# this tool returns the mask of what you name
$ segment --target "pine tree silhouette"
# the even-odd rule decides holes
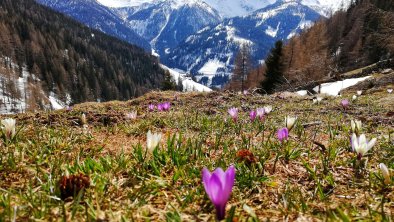
[[[269,56],[267,57],[266,64],[266,71],[264,75],[265,79],[261,82],[262,93],[266,92],[266,93],[270,94],[274,92],[276,87],[283,82],[283,71],[282,50],[283,45],[282,41],[276,41],[275,46],[270,52]]]

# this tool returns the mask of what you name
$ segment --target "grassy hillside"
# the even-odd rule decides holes
[[[11,140],[3,140],[0,150],[0,221],[48,220],[105,221],[215,221],[215,210],[205,193],[201,178],[201,172],[204,166],[211,170],[217,167],[226,168],[233,163],[236,169],[236,177],[232,195],[227,206],[227,218],[231,221],[302,220],[355,220],[378,221],[393,217],[393,183],[385,184],[378,163],[384,163],[390,168],[394,168],[394,93],[390,94],[383,88],[366,91],[345,110],[340,104],[342,99],[350,99],[354,92],[346,93],[340,98],[326,98],[319,104],[313,104],[310,98],[301,97],[245,95],[218,92],[174,94],[174,92],[160,93],[154,92],[128,102],[88,103],[77,105],[71,109],[47,113],[31,113],[16,115],[18,134]],[[368,139],[377,138],[377,142],[367,154],[359,159],[350,146],[351,127],[350,121],[356,119],[361,120],[363,126],[360,133],[365,133]],[[287,141],[279,142],[276,135],[277,129],[285,127],[284,120],[287,115],[298,117]],[[146,134],[148,130],[164,134],[158,146],[153,152],[146,150]],[[274,109],[262,120],[249,121],[249,110],[269,105]],[[148,111],[148,105],[167,101],[171,103],[170,111]],[[233,121],[227,112],[230,107],[237,107],[239,112],[237,121]],[[125,115],[134,110],[138,112],[137,119]],[[80,192],[74,187],[86,187],[85,192]],[[84,112],[86,116],[86,122],[81,118]]]

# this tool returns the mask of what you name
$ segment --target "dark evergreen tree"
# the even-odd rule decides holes
[[[282,41],[276,41],[275,46],[270,52],[265,62],[266,68],[266,70],[264,74],[264,79],[261,83],[262,93],[265,93],[264,92],[269,94],[274,92],[278,85],[282,84],[284,79],[283,74],[284,69],[282,55],[282,49],[283,45]]]
[[[182,92],[184,90],[183,85],[183,83],[181,82],[183,82],[181,77],[179,75],[178,79],[178,83],[176,88],[178,89],[176,90]]]
[[[162,90],[176,90],[177,88],[177,86],[169,71],[167,69],[164,74],[164,80],[162,86]]]

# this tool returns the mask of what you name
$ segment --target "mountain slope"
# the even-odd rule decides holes
[[[150,45],[145,39],[141,37],[128,27],[116,14],[106,7],[100,4],[95,0],[85,0],[81,1],[77,0],[36,0],[36,1],[57,11],[67,15],[90,27],[101,31],[107,34],[118,38],[141,47],[150,52]]]
[[[199,80],[207,85],[221,87],[226,81],[231,74],[235,55],[241,44],[245,44],[249,45],[252,51],[252,55],[255,61],[264,59],[274,42],[281,39],[286,40],[290,38],[303,29],[310,26],[313,22],[320,18],[320,15],[315,11],[297,1],[289,2],[278,2],[255,12],[249,16],[226,19],[218,25],[209,26],[190,36],[167,54],[162,57],[162,62],[170,67],[175,67],[189,72],[197,76]]]
[[[188,36],[208,25],[218,23],[221,19],[218,13],[205,3],[197,0],[185,0],[181,1],[177,0],[170,0],[168,1],[161,1],[142,5],[137,7],[114,9],[129,25],[130,28],[150,42],[153,48],[161,55],[165,53],[168,49],[172,49]]]
[[[308,82],[317,81],[324,78],[335,78],[341,73],[367,66],[376,62],[394,59],[394,1],[364,0],[354,4],[346,11],[341,11],[336,13],[333,17],[319,22],[296,38],[292,39],[284,49],[284,59],[283,57],[286,78],[290,81],[292,86],[301,86]],[[364,71],[368,72],[368,68]]]
[[[10,69],[8,64],[17,64],[21,78],[26,71],[31,74],[29,81],[39,85],[47,96],[55,94],[60,101],[71,103],[96,100],[124,100],[142,94],[160,86],[164,76],[164,72],[160,67],[156,58],[147,54],[140,48],[86,27],[75,21],[38,4],[32,0],[5,0],[1,2],[0,13],[0,26],[2,31],[0,35],[0,56],[10,62],[0,64],[6,69]],[[40,105],[38,100],[36,106]],[[8,77],[3,75],[4,79]]]

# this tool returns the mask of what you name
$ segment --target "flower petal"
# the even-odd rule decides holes
[[[211,175],[210,171],[206,168],[205,167],[202,171],[202,178],[204,187],[207,194],[210,199],[212,199],[210,195],[209,188],[209,184],[211,176]]]
[[[225,181],[223,189],[223,195],[225,199],[225,202],[227,202],[229,198],[232,191],[233,186],[235,181],[235,167],[232,165],[226,170],[225,175]]]
[[[215,169],[212,173],[212,174],[216,174],[220,180],[223,185],[224,185],[226,177],[225,173],[222,168],[219,167]]]
[[[353,133],[351,139],[351,141],[352,151],[356,151],[356,149],[358,146],[358,139],[355,133]]]
[[[208,193],[212,202],[216,207],[221,206],[226,203],[226,201],[223,194],[223,185],[218,175],[213,173],[212,174],[208,184]]]
[[[374,138],[372,140],[368,142],[367,147],[367,151],[371,149],[375,144],[377,140],[378,139]]]

